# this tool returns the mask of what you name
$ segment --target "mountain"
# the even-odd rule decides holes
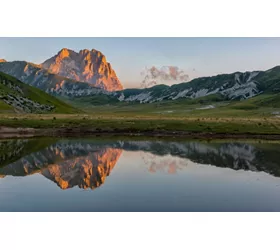
[[[211,77],[203,77],[191,80],[191,81],[173,85],[172,86],[160,85],[144,89],[126,89],[122,91],[118,91],[114,95],[120,102],[131,102],[148,103],[157,102],[165,100],[194,99],[212,95],[220,99],[229,100],[244,100],[266,92],[275,93],[279,93],[280,89],[280,66],[278,66],[266,71],[255,71],[242,73],[238,72],[230,74],[223,74]]]
[[[113,91],[122,90],[123,87],[118,78],[115,72],[112,68],[110,63],[107,62],[105,56],[99,51],[93,49],[91,50],[84,49],[79,51],[79,53],[75,52],[75,51],[64,48],[55,55],[41,64],[42,67],[52,73],[77,81],[82,82],[86,82],[90,84],[95,87],[103,89],[107,91]]]
[[[75,104],[79,102],[87,105],[94,105],[113,104],[121,102],[130,103],[152,103],[164,101],[171,101],[192,100],[209,97],[213,102],[218,101],[245,100],[263,94],[275,94],[280,93],[280,65],[266,71],[238,72],[227,74],[222,74],[210,77],[202,77],[170,86],[164,85],[157,85],[151,88],[139,89],[124,89],[111,66],[106,60],[105,56],[100,51],[94,50],[82,50],[78,52],[67,49],[63,49],[54,56],[39,65],[23,61],[6,62],[5,60],[0,60],[0,71],[13,76],[23,82],[38,88],[52,95],[66,97],[66,99]]]
[[[11,62],[0,62],[0,71],[15,77],[16,78],[25,83],[40,89],[52,95],[59,96],[84,96],[104,93],[107,92],[99,88],[94,87],[88,83],[80,82],[57,75],[51,73],[47,70],[38,65],[31,63],[23,61],[15,61]]]
[[[0,72],[0,111],[12,111],[28,113],[43,113],[47,112],[64,113],[71,113],[76,111],[69,105],[46,93],[38,89],[23,83],[11,76],[4,73]]]

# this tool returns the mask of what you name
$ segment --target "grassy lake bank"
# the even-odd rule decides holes
[[[22,134],[27,136],[31,134],[41,135],[60,134],[66,135],[77,134],[94,134],[139,135],[186,137],[210,138],[267,138],[271,139],[275,138],[280,139],[280,122],[279,118],[253,117],[246,118],[236,117],[182,117],[152,115],[144,115],[124,116],[116,114],[96,114],[94,115],[84,114],[0,114],[0,132],[2,135],[15,134]]]

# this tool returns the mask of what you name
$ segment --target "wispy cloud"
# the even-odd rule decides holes
[[[158,68],[154,66],[153,66],[149,68],[146,67],[141,73],[143,77],[142,84],[141,82],[142,87],[149,87],[154,85],[168,82],[173,81],[181,82],[189,80],[189,75],[183,70],[176,66],[163,66],[160,68]]]

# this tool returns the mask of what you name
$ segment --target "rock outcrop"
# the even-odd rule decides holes
[[[47,60],[41,64],[42,67],[50,72],[76,81],[89,83],[95,87],[101,88],[107,91],[113,91],[122,90],[123,87],[118,78],[115,72],[112,68],[110,63],[107,62],[105,56],[99,51],[93,49],[91,50],[84,49],[79,51],[79,53],[75,52],[75,51],[64,48],[56,55]]]
[[[57,96],[85,96],[98,94],[108,92],[100,88],[97,88],[88,83],[75,81],[75,80],[60,76],[56,74],[51,73],[40,65],[35,64],[23,61],[15,61],[11,62],[0,62],[0,71],[10,75],[25,83],[37,88],[41,89],[49,94]]]

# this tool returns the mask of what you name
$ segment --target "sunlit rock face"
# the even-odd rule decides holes
[[[91,84],[95,87],[101,88],[107,91],[113,91],[122,90],[123,87],[118,78],[115,72],[112,68],[110,63],[107,62],[105,56],[99,51],[93,49],[91,50],[84,49],[77,52],[64,48],[56,55],[42,63],[41,66],[46,69],[52,73],[78,81],[82,82],[86,82]]]
[[[65,189],[71,188],[75,186],[85,189],[94,189],[98,187],[104,183],[107,177],[113,169],[121,154],[122,150],[118,149],[104,149],[98,152],[92,153],[85,157],[78,157],[72,160],[68,160],[63,162],[59,164],[54,164],[50,165],[45,169],[43,169],[42,173],[46,178],[50,179],[56,183],[60,188]]]
[[[0,62],[0,71],[10,75],[25,83],[42,90],[52,95],[69,96],[84,96],[93,95],[101,93],[110,93],[103,89],[95,87],[91,84],[85,82],[81,82],[71,79],[55,74],[51,73],[40,65],[38,65],[24,61],[15,61],[11,62]]]

